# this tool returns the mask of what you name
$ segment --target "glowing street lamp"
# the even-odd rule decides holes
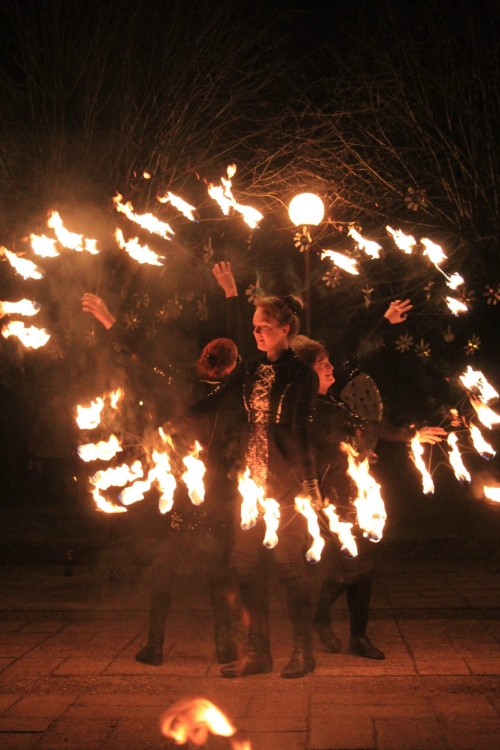
[[[309,253],[310,241],[308,230],[308,226],[316,226],[323,220],[324,214],[324,206],[322,201],[317,195],[310,193],[303,193],[294,197],[290,203],[289,208],[289,216],[293,224],[298,227],[302,226],[302,236],[307,240],[299,244],[304,251],[305,271],[305,296],[306,318],[306,335],[310,336],[310,257]]]

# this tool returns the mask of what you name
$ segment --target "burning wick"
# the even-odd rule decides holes
[[[454,298],[448,296],[446,299],[447,304],[451,311],[455,315],[459,315],[460,313],[464,313],[468,312],[467,305],[461,301]]]
[[[359,454],[348,444],[342,442],[341,447],[347,454],[348,460],[348,472],[357,487],[358,495],[354,502],[357,512],[358,523],[363,532],[364,536],[374,543],[381,540],[387,516],[384,503],[380,493],[380,486],[369,473],[369,463],[367,458],[359,464],[356,460]]]
[[[182,478],[188,489],[188,494],[193,504],[199,506],[204,502],[205,494],[203,479],[205,472],[205,467],[203,463],[198,457],[199,453],[203,447],[195,440],[195,447],[193,453],[184,457],[182,460],[187,469]]]
[[[102,398],[98,398],[88,407],[84,407],[80,405],[77,405],[77,415],[76,420],[79,428],[91,430],[96,428],[100,423],[100,417],[104,404],[104,400]]]
[[[37,349],[45,345],[50,338],[50,334],[44,329],[39,329],[33,326],[29,327],[25,327],[24,323],[20,321],[11,321],[2,328],[1,332],[4,337],[16,336],[26,348]]]
[[[0,301],[0,317],[6,315],[17,314],[28,317],[29,316],[33,316],[38,313],[41,308],[40,303],[29,301],[31,300],[23,299],[17,302]]]
[[[348,235],[352,237],[356,242],[358,248],[364,250],[372,259],[376,259],[380,257],[381,246],[377,243],[373,241],[363,238],[361,234],[352,227],[348,230]]]
[[[199,698],[197,699],[186,699],[178,701],[163,714],[160,724],[162,734],[172,739],[176,744],[181,745],[191,742],[198,746],[205,744],[210,734],[218,736],[229,737],[234,736],[236,729],[216,706],[206,699]]]
[[[352,559],[358,555],[358,551],[356,541],[351,531],[353,524],[351,523],[341,521],[335,511],[335,506],[330,504],[325,508],[323,508],[323,511],[328,518],[330,530],[337,535],[341,544],[341,551],[345,550]]]
[[[343,270],[354,275],[358,275],[359,271],[357,268],[356,261],[354,258],[350,258],[342,254],[332,250],[322,250],[321,260],[328,258],[332,260],[334,264]]]
[[[175,195],[170,192],[167,192],[167,195],[162,197],[157,197],[157,200],[162,203],[170,202],[172,206],[178,210],[187,218],[191,221],[196,221],[195,217],[193,213],[196,209],[181,198]]]
[[[81,253],[85,250],[91,254],[98,254],[96,247],[96,240],[84,239],[82,235],[70,232],[63,227],[62,219],[57,211],[51,211],[47,224],[51,228],[53,229],[60,244],[64,247]]]
[[[483,488],[485,496],[490,500],[494,502],[500,502],[500,487],[492,487],[484,486]]]
[[[500,424],[500,416],[496,413],[487,405],[483,403],[471,393],[469,396],[470,401],[477,414],[478,418],[484,426],[490,429],[495,425]]]
[[[461,483],[471,483],[471,476],[465,467],[457,444],[458,439],[456,433],[449,433],[447,441],[451,449],[449,455],[449,460],[457,479]]]
[[[231,191],[231,179],[236,172],[236,165],[229,165],[227,169],[227,179],[221,178],[222,186],[216,186],[210,185],[208,189],[209,196],[218,203],[224,215],[228,215],[231,207],[236,211],[242,215],[243,219],[250,228],[256,228],[263,215],[257,210],[250,206],[242,205],[237,203]]]
[[[459,378],[463,385],[469,390],[478,395],[482,402],[487,404],[491,401],[499,397],[499,395],[494,388],[487,380],[481,371],[476,371],[469,365],[466,372],[462,375]]]
[[[270,498],[264,498],[264,488],[258,486],[250,476],[250,469],[247,467],[243,475],[239,479],[239,484],[238,488],[242,497],[241,512],[241,529],[247,530],[253,527],[257,523],[259,516],[259,511],[263,511],[263,518],[266,528],[265,536],[263,542],[265,547],[271,549],[275,547],[278,542],[277,530],[278,530],[280,518],[280,507],[278,502]]]
[[[424,494],[429,495],[434,494],[434,484],[432,478],[425,465],[422,457],[424,452],[423,446],[419,442],[418,432],[411,442],[412,458],[416,467],[420,472],[422,476],[423,490]]]
[[[116,241],[120,248],[125,250],[132,258],[142,264],[147,264],[157,266],[164,266],[160,261],[161,257],[149,249],[148,245],[142,246],[140,245],[137,237],[129,240],[125,242],[123,234],[120,229],[116,229],[115,234]]]
[[[122,451],[118,439],[115,435],[111,435],[108,441],[100,441],[95,444],[90,443],[78,446],[77,449],[80,458],[86,462],[97,460],[110,461],[117,453]]]
[[[45,277],[45,271],[37,266],[31,261],[24,258],[21,258],[14,253],[2,246],[0,249],[0,257],[5,255],[10,264],[16,271],[20,275],[25,279],[32,278],[30,279],[39,280]]]
[[[392,236],[397,247],[402,250],[407,254],[411,254],[413,249],[417,243],[414,237],[410,235],[407,235],[399,229],[395,230],[390,227],[391,226],[386,226],[387,232]]]
[[[426,249],[423,253],[423,255],[428,257],[434,265],[438,266],[442,262],[448,258],[444,253],[441,247],[427,238],[421,239],[421,243]]]
[[[169,224],[161,221],[152,214],[148,213],[140,215],[135,213],[132,205],[129,201],[125,204],[121,203],[122,195],[118,194],[113,200],[116,207],[117,211],[122,213],[130,220],[150,232],[158,235],[166,240],[170,240],[175,234]]]
[[[321,559],[321,555],[325,542],[320,533],[318,517],[310,502],[309,498],[300,496],[295,498],[295,509],[305,517],[307,521],[308,531],[313,540],[312,545],[306,553],[306,560],[310,562],[317,562]]]
[[[39,236],[32,234],[30,236],[31,245],[34,253],[43,257],[59,257],[60,253],[56,250],[55,246],[56,240],[45,236],[46,235]]]
[[[481,432],[478,427],[471,423],[469,427],[470,435],[473,445],[476,450],[484,459],[488,460],[496,455],[496,451],[486,441],[483,437]]]

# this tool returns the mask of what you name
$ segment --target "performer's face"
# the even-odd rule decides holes
[[[319,393],[324,395],[335,381],[335,378],[333,374],[333,367],[327,358],[318,357],[313,367],[319,378]]]
[[[280,326],[275,318],[269,316],[258,306],[253,318],[254,334],[258,349],[265,352],[288,347],[288,340],[289,326]]]

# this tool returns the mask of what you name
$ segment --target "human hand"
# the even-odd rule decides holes
[[[439,427],[424,427],[418,430],[416,434],[420,443],[428,443],[432,445],[442,441],[442,439],[447,436],[447,432],[443,428]]]
[[[407,313],[414,307],[411,304],[409,299],[403,300],[405,301],[397,300],[391,302],[389,307],[384,316],[391,324],[396,324],[404,322],[407,317]]]
[[[237,289],[233,274],[232,274],[230,262],[222,262],[215,264],[212,269],[212,272],[218,284],[224,291],[227,298],[237,296]]]
[[[85,293],[82,298],[82,310],[91,314],[108,329],[116,322],[116,320],[109,311],[103,300],[99,297],[90,293]]]

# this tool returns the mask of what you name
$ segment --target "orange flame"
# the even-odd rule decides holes
[[[358,248],[363,250],[373,259],[379,258],[380,254],[381,246],[377,243],[363,238],[361,234],[354,229],[354,227],[350,227],[348,231],[348,235],[352,237],[356,242]]]
[[[250,470],[247,466],[243,475],[239,477],[238,489],[242,497],[241,512],[241,528],[247,530],[253,527],[257,522],[259,514],[259,503],[263,503],[264,493],[264,489],[258,486],[250,476]]]
[[[356,541],[351,531],[353,524],[351,523],[341,521],[335,511],[335,505],[329,505],[322,510],[328,518],[330,530],[337,535],[341,544],[341,550],[346,550],[349,554],[350,557],[355,557],[358,555],[358,551]]]
[[[441,247],[427,238],[421,239],[421,243],[426,249],[423,253],[423,255],[429,257],[429,258],[433,264],[437,265],[447,259],[447,257],[444,253]]]
[[[424,452],[423,446],[419,443],[418,432],[411,442],[412,458],[416,467],[420,472],[422,476],[423,488],[424,494],[429,495],[434,493],[434,484],[431,476],[427,470],[422,457]]]
[[[459,286],[460,286],[466,283],[459,273],[455,273],[450,277],[448,277],[448,279],[447,286],[453,290],[457,290]]]
[[[265,523],[266,529],[263,545],[267,548],[272,549],[277,545],[278,541],[277,531],[279,526],[280,518],[280,507],[278,502],[273,499],[267,498],[262,501],[264,510],[263,519]]]
[[[471,483],[471,476],[465,467],[458,447],[456,433],[449,433],[447,441],[451,449],[449,455],[449,460],[458,481],[462,483]]]
[[[144,499],[144,495],[151,487],[156,476],[155,468],[154,468],[149,471],[146,479],[136,481],[128,487],[127,487],[119,494],[118,498],[123,505],[128,506]]]
[[[478,427],[471,423],[469,426],[470,436],[475,449],[483,458],[488,460],[496,455],[496,451],[492,447],[483,437],[481,432]]]
[[[490,500],[494,502],[500,502],[500,487],[492,487],[484,486],[483,488],[485,496]]]
[[[83,235],[70,232],[64,227],[61,217],[57,211],[51,211],[47,224],[51,228],[53,229],[59,242],[63,247],[79,252],[87,251],[92,254],[97,254],[96,244],[96,240],[83,239]]]
[[[188,494],[193,504],[199,506],[204,502],[205,494],[203,479],[205,472],[205,467],[203,463],[198,457],[199,453],[203,447],[195,440],[195,447],[193,453],[184,457],[182,460],[187,470],[182,476],[182,478],[186,485],[188,490]]]
[[[155,477],[161,493],[159,501],[159,509],[161,514],[166,514],[172,509],[174,492],[176,488],[176,481],[171,472],[171,467],[168,455],[157,451],[153,451],[153,460],[155,464]]]
[[[100,417],[104,404],[104,400],[102,398],[98,398],[88,407],[84,407],[80,405],[77,405],[77,415],[76,420],[79,428],[91,430],[96,428],[100,423]]]
[[[44,329],[39,329],[33,326],[29,327],[25,327],[24,323],[20,321],[12,321],[2,327],[1,333],[5,338],[16,335],[26,348],[37,349],[45,345],[50,338],[50,334]]]
[[[321,260],[322,259],[328,258],[332,260],[335,265],[339,267],[345,271],[354,275],[358,275],[359,271],[357,267],[355,258],[351,258],[335,251],[331,250],[322,250]]]
[[[105,470],[101,470],[91,477],[90,481],[100,490],[107,490],[110,486],[121,487],[126,485],[129,481],[133,481],[143,476],[143,469],[140,461],[136,459],[130,467],[126,464],[116,467],[109,468]]]
[[[476,371],[469,365],[465,373],[459,377],[460,380],[465,387],[466,388],[479,396],[480,400],[486,404],[499,397],[499,395],[492,385],[488,381],[481,371]]]
[[[166,713],[162,716],[160,724],[162,734],[172,739],[176,744],[181,745],[191,742],[198,746],[205,744],[210,733],[217,736],[230,737],[237,731],[226,717],[216,706],[206,699],[198,698],[180,700],[170,707]]]
[[[341,447],[348,455],[348,473],[356,484],[358,495],[354,502],[357,512],[358,523],[363,532],[364,536],[374,543],[381,540],[387,516],[384,503],[380,493],[380,485],[369,475],[369,463],[367,458],[359,464],[356,460],[358,455],[350,445],[342,442]]]
[[[99,492],[99,489],[96,487],[92,492],[93,497],[96,505],[97,510],[107,513],[114,514],[127,512],[126,508],[114,504],[105,499]]]
[[[11,265],[16,271],[20,275],[25,279],[31,278],[37,280],[44,278],[45,274],[44,270],[37,266],[31,261],[20,257],[8,250],[3,245],[0,249],[0,257],[5,256]]]
[[[38,313],[41,307],[40,303],[29,301],[31,300],[23,299],[17,302],[0,301],[0,317],[7,315],[17,314],[28,317],[33,316]]]
[[[448,306],[453,314],[456,315],[468,312],[467,305],[461,301],[454,298],[448,296],[446,299]]]
[[[477,398],[471,394],[469,394],[469,398],[473,407],[474,408],[479,419],[484,426],[490,429],[495,425],[500,424],[500,416],[496,413],[487,405],[483,403]]]
[[[117,243],[121,249],[123,249],[134,259],[143,264],[147,264],[157,266],[164,266],[161,262],[161,257],[149,249],[148,245],[142,246],[140,245],[137,237],[129,240],[125,242],[122,231],[120,229],[116,229],[115,236]]]
[[[320,533],[318,517],[310,502],[309,498],[300,496],[295,497],[295,509],[303,515],[307,521],[308,531],[312,538],[312,544],[306,553],[306,560],[312,562],[317,562],[321,559],[321,555],[325,542]]]
[[[231,179],[234,175],[236,171],[235,165],[229,165],[227,169],[228,179],[220,178],[223,186],[216,186],[210,185],[208,189],[209,194],[219,205],[225,216],[228,215],[231,207],[241,215],[249,227],[256,228],[263,215],[257,210],[250,206],[242,205],[237,203],[232,193],[231,186],[232,186]]]
[[[122,450],[117,437],[113,433],[110,437],[108,441],[100,441],[95,444],[90,443],[88,444],[78,445],[77,450],[80,458],[86,462],[97,460],[110,461],[116,454]]]
[[[61,254],[55,248],[56,239],[49,238],[44,235],[39,236],[32,234],[30,236],[31,245],[34,253],[43,257],[57,257]]]
[[[115,204],[117,211],[122,213],[131,221],[152,233],[161,236],[163,239],[170,240],[175,233],[171,228],[168,223],[163,222],[158,219],[151,213],[139,214],[134,213],[133,206],[129,201],[124,205],[121,201],[122,197],[119,193],[113,200]]]
[[[111,408],[115,410],[117,409],[117,405],[120,399],[124,396],[124,391],[120,388],[118,388],[110,394],[109,395]]]
[[[411,254],[413,249],[417,243],[414,237],[410,235],[407,235],[399,229],[395,230],[390,227],[391,226],[386,226],[387,232],[392,236],[397,247],[402,250],[407,254]]]
[[[179,210],[183,215],[191,221],[196,221],[195,217],[193,213],[196,209],[181,198],[175,195],[170,192],[167,192],[167,195],[162,197],[157,197],[157,200],[162,203],[170,202],[172,206]]]

